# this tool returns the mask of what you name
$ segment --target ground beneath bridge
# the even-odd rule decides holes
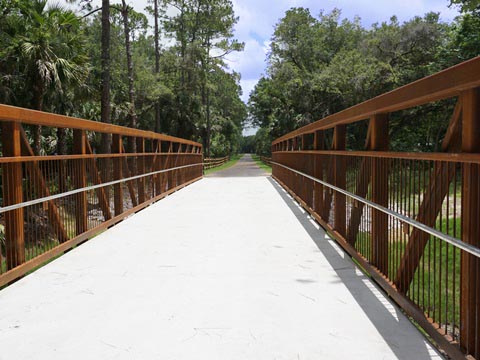
[[[441,358],[421,334],[411,324],[354,265],[340,249],[274,181],[255,166],[250,157],[245,157],[238,166],[202,180],[149,207],[0,292],[0,359],[204,359],[208,360],[291,359],[421,359]]]

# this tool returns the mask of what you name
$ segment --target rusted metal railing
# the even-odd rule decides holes
[[[1,199],[0,208],[0,223],[4,230],[1,238],[0,261],[0,286],[7,284],[43,263],[93,236],[101,230],[111,226],[133,213],[202,177],[202,146],[198,143],[155,133],[69,117],[8,106],[0,105],[0,119],[2,154],[0,158]],[[55,135],[59,129],[63,129],[68,154],[35,156],[30,143],[28,134],[36,126],[42,126],[44,134],[49,133],[54,140],[59,140]],[[111,153],[100,153],[91,146],[92,140],[99,139],[101,134],[109,134],[112,139]]]
[[[273,176],[331,233],[350,255],[358,261],[378,283],[431,337],[451,358],[480,357],[480,114],[480,58],[479,57],[370,100],[306,126],[275,140],[272,144]],[[457,104],[442,145],[443,153],[389,152],[389,113],[448,98],[457,98]],[[347,151],[347,124],[365,120],[369,121],[365,151]],[[326,144],[326,134],[331,134],[330,148]]]
[[[221,166],[229,161],[229,157],[227,155],[226,157],[218,158],[205,158],[204,161],[204,170],[206,170],[217,167]]]

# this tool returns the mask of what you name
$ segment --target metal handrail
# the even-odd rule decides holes
[[[412,226],[446,242],[479,258],[480,258],[480,249],[461,240],[446,234],[410,218],[382,206],[331,184],[282,164],[272,161],[272,164],[280,166],[288,170],[296,173],[333,190],[341,193],[380,211]]]
[[[203,164],[199,163],[197,164],[193,164],[171,168],[152,172],[112,181],[96,185],[89,186],[80,188],[66,192],[61,193],[45,197],[4,207],[0,207],[0,214],[3,213],[14,210],[37,204],[45,202],[87,191],[93,190],[104,187],[113,185],[154,175],[187,168],[199,166]]]

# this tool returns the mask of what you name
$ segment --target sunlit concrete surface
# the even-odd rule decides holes
[[[354,266],[352,262],[270,177],[263,176],[246,177],[215,177],[204,179],[160,201],[0,292],[0,359],[10,360],[31,359],[190,359],[226,360],[273,359],[429,359],[441,357],[397,308]]]

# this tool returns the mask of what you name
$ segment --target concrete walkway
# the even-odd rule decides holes
[[[285,359],[422,359],[441,358],[421,334],[411,324],[352,263],[331,239],[325,235],[271,178],[264,176],[247,177],[213,177],[204,179],[160,201],[0,292],[0,359],[10,360],[35,359],[160,359],[250,360]]]

